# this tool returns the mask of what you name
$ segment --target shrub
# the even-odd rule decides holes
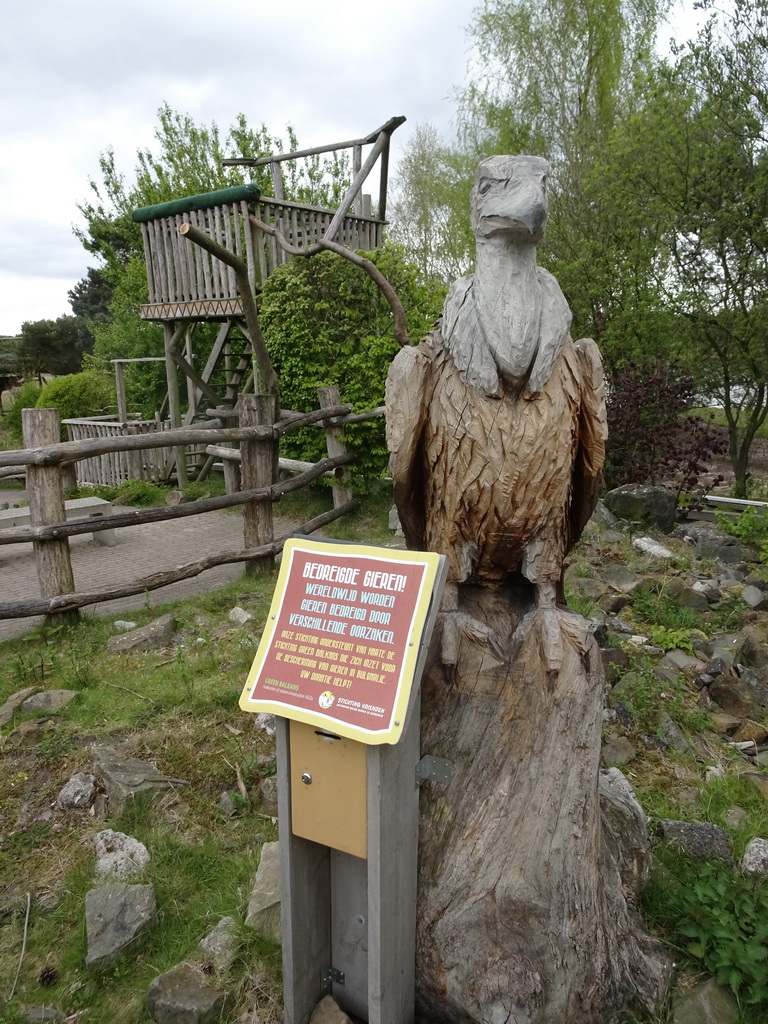
[[[609,436],[606,455],[605,477],[609,489],[628,483],[654,483],[663,479],[674,480],[678,498],[682,493],[694,491],[700,484],[702,476],[709,472],[708,464],[713,455],[725,453],[726,442],[721,430],[700,416],[686,415],[694,400],[693,380],[676,364],[645,366],[638,363],[627,363],[613,373],[608,388],[607,405]],[[706,485],[710,489],[723,479],[719,476]]]
[[[42,388],[36,403],[37,408],[57,408],[62,419],[95,415],[101,413],[110,406],[114,406],[115,395],[113,382],[109,374],[96,369],[92,369],[76,374],[71,374],[53,379]]]
[[[31,380],[24,383],[16,393],[14,400],[6,416],[6,425],[15,441],[22,444],[22,409],[27,408],[35,408],[41,390],[36,381]]]
[[[385,379],[389,364],[399,348],[393,334],[391,310],[386,300],[363,270],[335,253],[324,252],[307,259],[296,260],[279,268],[264,284],[260,313],[265,339],[280,380],[282,407],[304,412],[317,408],[317,389],[322,386],[338,385],[342,401],[351,403],[356,411],[365,411],[383,404]],[[427,332],[441,308],[443,293],[438,289],[418,284],[416,271],[395,247],[387,247],[367,255],[390,281],[404,305],[410,337],[417,341]],[[366,479],[381,475],[387,462],[383,417],[351,426],[344,432],[349,446],[359,453],[354,470]],[[282,446],[284,455],[315,462],[326,454],[324,433],[315,427],[290,436]]]

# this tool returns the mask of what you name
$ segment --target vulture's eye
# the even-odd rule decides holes
[[[491,179],[486,178],[482,178],[478,186],[478,192],[481,196],[487,194],[490,189],[492,185]]]

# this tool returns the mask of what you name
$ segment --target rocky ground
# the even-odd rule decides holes
[[[266,1024],[280,1020],[274,753],[268,722],[239,713],[236,703],[266,611],[269,586],[249,590],[242,582],[217,597],[142,616],[140,624],[87,623],[78,636],[50,636],[0,645],[0,839],[0,1008],[0,1022],[48,1020],[189,1022],[238,1021]],[[680,954],[674,1004],[658,1020],[678,1024],[754,1024],[768,1019],[768,992],[752,1005],[768,963],[765,898],[768,873],[768,579],[758,552],[706,524],[673,524],[666,498],[647,493],[631,495],[646,504],[600,506],[566,571],[566,592],[572,608],[593,619],[606,670],[602,791],[607,836],[626,851],[622,876],[654,930]],[[348,1019],[326,1000],[316,1021],[342,1022]],[[732,920],[729,896],[745,891]],[[633,839],[624,830],[632,817],[640,824]],[[689,898],[696,888],[710,919]]]

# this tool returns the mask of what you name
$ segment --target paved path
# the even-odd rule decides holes
[[[209,555],[243,548],[243,524],[241,514],[211,512],[201,515],[116,530],[116,545],[110,548],[93,542],[90,533],[70,538],[70,548],[77,592],[83,592],[127,583],[157,571],[170,569]],[[154,604],[159,604],[215,589],[240,576],[244,570],[243,562],[215,567],[192,578],[146,593],[89,606],[81,611],[86,615],[112,616]],[[32,543],[0,546],[0,603],[40,597]],[[0,619],[0,641],[23,635],[43,621],[42,616],[20,619]],[[17,505],[25,497],[21,491],[5,491],[2,496]],[[275,533],[279,536],[292,526],[286,519],[275,518]]]

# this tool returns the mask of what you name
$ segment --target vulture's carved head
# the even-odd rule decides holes
[[[479,239],[501,234],[509,236],[519,243],[537,244],[543,236],[547,218],[547,204],[546,185],[550,165],[543,158],[532,156],[495,156],[481,161],[476,171],[470,196],[471,218],[472,229]]]

